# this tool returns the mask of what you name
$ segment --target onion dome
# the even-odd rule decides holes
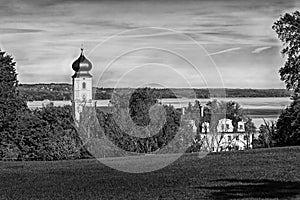
[[[92,68],[92,63],[86,58],[85,57],[83,54],[83,48],[81,48],[81,54],[78,59],[74,61],[72,65],[72,69],[76,72],[83,71],[90,71]]]
[[[73,78],[81,76],[86,76],[91,77],[91,74],[90,76],[89,72],[92,68],[92,63],[84,56],[83,52],[83,48],[81,48],[81,53],[79,57],[73,62],[72,67],[72,68],[75,72],[75,75],[74,73]]]

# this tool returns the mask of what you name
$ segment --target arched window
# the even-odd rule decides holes
[[[225,127],[224,123],[223,125],[222,123],[221,126],[222,131],[224,131]]]
[[[86,89],[86,83],[84,81],[82,84],[82,88],[85,89]]]
[[[229,124],[226,124],[226,129],[229,129],[230,128]]]

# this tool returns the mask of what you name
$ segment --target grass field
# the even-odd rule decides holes
[[[131,174],[117,171],[107,167],[95,160],[58,161],[56,162],[0,162],[0,199],[122,199],[234,199],[300,199],[300,147],[293,147],[291,148],[284,148],[257,150],[252,150],[241,152],[235,152],[213,153],[201,159],[195,154],[188,154],[183,156],[173,164],[165,168],[158,171],[140,174]]]

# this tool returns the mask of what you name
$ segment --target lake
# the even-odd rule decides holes
[[[267,98],[263,98],[219,98],[219,100],[228,101],[234,101],[239,103],[243,109],[252,109],[264,111],[265,110],[279,110],[283,109],[291,103],[290,97],[278,97],[272,98],[274,97]],[[173,105],[175,108],[186,107],[190,101],[194,104],[195,100],[199,100],[201,104],[205,104],[212,99],[193,99],[185,98],[175,99],[170,98],[166,99],[160,99],[159,101],[167,105]],[[268,121],[272,120],[276,120],[279,114],[270,114],[266,113],[266,114],[263,113],[259,115],[249,115],[253,120],[253,121],[258,128],[262,124],[264,119]],[[27,103],[29,107],[33,109],[35,108],[42,107],[48,101],[35,101]],[[71,101],[50,101],[56,106],[71,105]],[[97,100],[97,106],[109,106],[109,100]]]
[[[280,109],[284,108],[288,105],[289,105],[291,101],[289,97],[285,97],[267,98],[251,98],[248,97],[244,98],[218,98],[219,100],[226,101],[234,101],[239,103],[243,109]],[[163,99],[160,101],[164,104],[171,104],[175,106],[173,107],[178,107],[187,106],[189,102],[195,102],[195,100],[199,100],[201,104],[205,104],[212,99],[194,99],[182,98],[180,99]]]

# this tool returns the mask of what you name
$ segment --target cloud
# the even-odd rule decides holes
[[[242,48],[238,47],[234,47],[236,48],[231,48],[223,50],[216,52],[207,54],[210,56],[213,55],[221,54],[233,51],[239,50]]]
[[[212,57],[223,71],[224,82],[233,87],[265,87],[267,83],[260,83],[254,79],[259,79],[269,81],[269,85],[281,83],[278,77],[278,69],[270,68],[281,64],[281,58],[279,54],[279,42],[270,26],[284,11],[296,7],[294,1],[271,0],[259,1],[222,0],[218,1],[202,0],[201,2],[193,0],[187,2],[178,0],[157,2],[143,0],[139,1],[123,1],[119,0],[109,1],[90,0],[86,1],[74,0],[2,0],[1,8],[0,48],[4,49],[13,54],[17,62],[19,77],[21,82],[69,82],[72,71],[70,65],[78,56],[81,43],[85,44],[86,54],[102,42],[113,35],[123,32],[111,42],[103,43],[108,47],[90,54],[90,58],[96,68],[102,69],[107,65],[100,65],[112,59],[118,52],[146,46],[161,46],[165,49],[173,49],[186,57],[190,60],[194,59],[205,73],[211,70],[210,58],[195,44],[194,40],[206,49],[208,49],[209,55],[223,55]],[[133,64],[152,62],[160,62],[172,65],[186,75],[188,79],[200,85],[198,75],[193,79],[194,73],[186,63],[168,54],[145,51],[133,52],[124,59],[119,61],[115,71],[107,77],[109,81],[104,85],[109,87],[122,72]],[[269,76],[270,72],[266,71],[257,75],[257,70],[262,69],[272,69],[275,78],[266,80],[265,77]],[[144,27],[163,27],[167,29],[175,30],[175,32],[162,29],[151,32],[151,29],[140,29]],[[123,85],[125,86],[137,83],[140,78],[131,78]],[[160,75],[151,69],[139,75]],[[206,76],[208,82],[215,82],[215,76]],[[249,69],[253,69],[253,78],[247,76]],[[169,80],[177,83],[177,79],[172,76],[168,76]],[[253,81],[246,86],[242,79]],[[257,56],[260,52],[269,53],[261,57]],[[135,28],[140,28],[138,32]],[[95,78],[97,73],[93,73]]]
[[[43,30],[37,29],[27,29],[11,28],[0,28],[0,34],[5,34],[20,33],[32,33],[43,32]]]
[[[262,52],[262,51],[272,48],[269,46],[264,47],[256,48],[256,49],[252,51],[252,53],[257,54]]]

